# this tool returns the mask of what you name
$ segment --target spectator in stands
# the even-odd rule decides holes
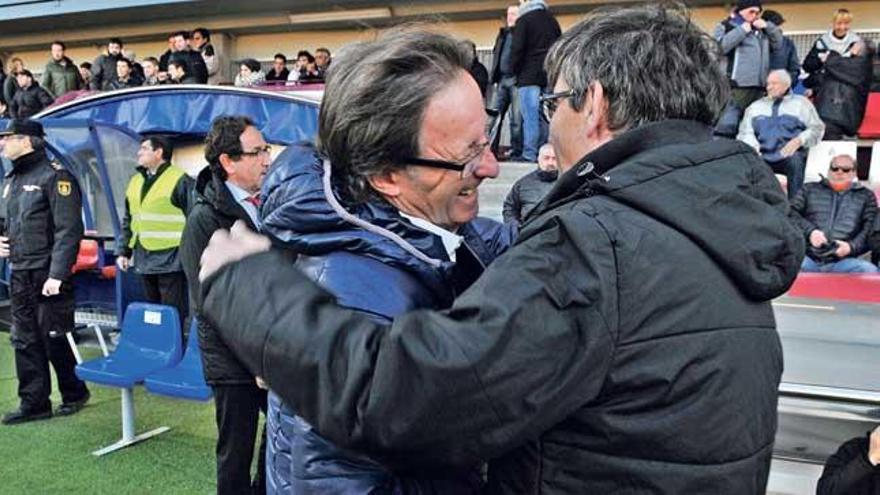
[[[209,164],[199,175],[196,187],[197,201],[187,218],[180,250],[181,260],[189,285],[191,313],[198,317],[198,338],[206,381],[213,390],[217,428],[216,461],[217,493],[221,495],[265,494],[265,429],[262,438],[256,480],[252,483],[250,475],[260,411],[266,411],[266,391],[258,387],[254,376],[240,363],[200,312],[200,286],[198,275],[201,255],[213,233],[221,229],[229,229],[238,219],[256,231],[260,224],[258,203],[260,188],[271,160],[268,146],[259,131],[247,117],[223,116],[214,121],[206,139],[205,158]]]
[[[235,79],[234,85],[238,87],[248,87],[261,85],[265,83],[266,79],[265,73],[261,70],[261,65],[256,59],[249,58],[242,61],[238,74]]]
[[[111,83],[117,74],[117,61],[123,57],[122,53],[123,43],[119,38],[113,38],[108,41],[107,48],[107,52],[97,57],[92,65],[92,75],[90,83],[90,89],[95,90],[109,90]]]
[[[143,64],[142,63],[145,78],[143,84],[145,86],[154,86],[162,84],[164,83],[159,80],[159,61],[154,57],[148,57],[144,59]]]
[[[790,37],[784,35],[782,28],[785,20],[781,14],[774,10],[765,10],[761,16],[763,20],[778,27],[783,35],[783,42],[780,50],[771,51],[770,56],[770,70],[782,69],[788,72],[792,82],[792,87],[796,86],[800,77],[801,67],[800,60],[795,43]]]
[[[9,107],[13,100],[14,95],[19,89],[18,83],[15,75],[19,72],[25,69],[24,63],[20,58],[14,57],[10,61],[9,73],[4,82],[3,87],[3,98]]]
[[[168,63],[168,75],[167,84],[197,84],[197,80],[186,72],[187,66],[184,60],[174,59]]]
[[[159,80],[165,82],[168,78],[168,64],[171,58],[171,56],[175,51],[175,32],[168,36],[168,47],[164,53],[159,57],[159,65],[160,71],[159,76]]]
[[[335,305],[356,286],[344,283],[337,297],[310,281],[278,252],[263,252],[271,242],[243,232],[216,235],[202,259],[203,309],[239,358],[321,434],[342,446],[378,454],[396,468],[427,469],[490,458],[488,494],[548,493],[571,494],[652,493],[760,494],[764,491],[772,457],[783,355],[770,302],[793,284],[803,253],[803,238],[786,217],[788,203],[765,164],[744,143],[712,139],[710,127],[726,101],[728,89],[711,39],[686,14],[659,4],[596,13],[567,31],[546,57],[554,94],[544,99],[562,176],[538,211],[533,211],[516,244],[493,264],[445,312],[420,309],[396,315],[391,324]],[[399,141],[423,157],[463,160],[448,146],[428,146],[429,141],[372,127],[423,113],[398,110],[375,93],[383,84],[355,81],[346,86],[368,92],[356,101],[375,101],[368,110],[355,110],[328,88],[321,109],[321,146],[339,147],[342,157],[415,164],[403,152],[397,160],[385,144],[373,152],[350,150],[354,136],[375,135],[384,143]],[[436,108],[462,124],[437,128],[438,133],[486,146],[480,117],[475,85],[460,97],[457,84],[427,79],[409,86],[444,85],[444,103]],[[333,185],[311,187],[303,209],[291,204],[290,222]],[[332,112],[371,129],[357,134],[333,126]],[[387,299],[392,287],[369,277],[356,277],[377,285],[369,291]],[[335,262],[326,267],[311,265],[307,270],[324,283]],[[371,74],[386,73],[373,57],[362,57]],[[484,153],[475,169],[487,174],[492,155]],[[351,118],[372,115],[384,105],[394,112],[383,118]],[[368,230],[351,226],[358,247]],[[458,204],[476,203],[467,189]],[[347,226],[348,218],[322,224]],[[399,53],[423,51],[424,43]],[[435,113],[429,104],[422,125]],[[306,175],[303,165],[289,175]],[[332,69],[328,87],[338,81]]]
[[[81,78],[83,82],[83,89],[87,89],[90,88],[92,74],[91,71],[92,65],[89,61],[85,61],[80,64],[78,68]]]
[[[523,124],[523,147],[522,156],[525,161],[536,162],[539,146],[546,141],[546,124],[540,116],[540,97],[547,85],[547,75],[543,66],[545,57],[550,47],[560,36],[561,30],[555,17],[550,13],[545,0],[525,0],[519,7],[518,16],[513,33],[511,52],[511,66],[517,78],[517,88]]]
[[[872,76],[873,60],[866,44],[858,35],[850,30],[852,15],[847,9],[838,9],[833,16],[833,27],[816,41],[804,61],[803,69],[810,74],[804,84],[811,91],[819,114],[826,125],[825,140],[838,140],[846,136],[855,136],[863,118]]]
[[[788,197],[793,199],[803,185],[807,151],[821,141],[824,131],[824,125],[808,98],[790,93],[791,82],[789,73],[782,69],[771,71],[767,79],[767,96],[756,101],[747,108],[739,128],[738,139],[753,147],[775,173],[785,174],[787,181]]]
[[[130,60],[126,58],[122,58],[117,63],[117,77],[111,82],[110,87],[111,90],[116,90],[142,86],[143,81],[134,76],[132,64]]]
[[[519,109],[519,104],[516,86],[516,77],[511,62],[511,54],[513,31],[518,13],[518,7],[514,5],[507,8],[506,25],[499,30],[493,49],[493,65],[491,75],[491,83],[495,85],[492,108],[498,113],[494,118],[504,120],[506,113],[509,123],[511,150],[506,159],[512,161],[522,161],[522,120]],[[492,150],[496,157],[502,159],[499,148],[501,132],[497,132],[492,144]],[[489,129],[497,125],[499,129],[501,124],[497,124],[493,121],[489,125]]]
[[[149,302],[170,305],[177,309],[181,322],[181,329],[188,313],[187,284],[179,257],[179,249],[186,216],[192,205],[191,194],[195,183],[184,171],[171,163],[173,150],[171,141],[164,137],[152,136],[142,140],[137,155],[138,166],[126,189],[125,210],[123,221],[123,241],[116,261],[120,269],[127,272],[131,267],[143,282],[145,299]]]
[[[31,72],[26,69],[19,71],[16,75],[17,82],[19,89],[15,93],[9,107],[9,113],[13,118],[22,120],[27,119],[43,110],[45,108],[52,104],[54,100],[50,94],[35,81]]]
[[[326,72],[329,68],[332,62],[332,58],[330,50],[324,47],[316,48],[315,59],[315,67],[319,77],[322,81],[325,77]]]
[[[329,73],[319,132],[324,163],[313,147],[291,147],[277,159],[264,185],[263,230],[292,250],[309,252],[297,264],[316,276],[345,306],[387,322],[406,308],[443,307],[477,278],[487,264],[507,246],[510,230],[492,221],[477,218],[479,183],[498,174],[498,165],[487,149],[482,102],[477,86],[467,72],[471,64],[471,49],[447,36],[405,33],[380,41],[348,46]],[[481,483],[478,463],[455,468],[438,464],[428,473],[394,473],[379,460],[335,445],[317,432],[274,394],[269,394],[268,493],[398,493],[477,494]],[[324,188],[322,180],[331,181],[336,193]],[[351,119],[351,115],[371,115],[374,119]]]
[[[278,53],[274,56],[272,69],[265,76],[266,81],[282,81],[286,82],[290,73],[286,66],[287,64],[287,59],[285,55],[281,53]]]
[[[791,202],[793,221],[800,227],[809,243],[801,270],[808,272],[877,272],[877,267],[868,261],[858,258],[869,250],[868,237],[874,227],[877,205],[874,193],[856,180],[856,163],[853,157],[846,155],[837,155],[831,161],[827,177],[818,182],[806,183]]]
[[[479,60],[476,46],[474,42],[468,39],[465,43],[467,47],[473,54],[472,64],[469,70],[470,73],[477,83],[483,98],[485,99],[489,81],[488,70]]]
[[[218,85],[223,82],[223,68],[226,63],[225,57],[222,57],[220,53],[216,51],[211,41],[211,33],[207,28],[201,27],[193,30],[192,35],[192,40],[193,48],[201,54],[205,64],[208,76],[207,83],[213,85]]]
[[[513,223],[521,225],[529,213],[535,208],[554,185],[558,176],[558,170],[555,152],[550,143],[546,143],[539,149],[538,164],[537,169],[522,177],[514,183],[503,204],[502,215],[505,223]]]
[[[315,58],[307,50],[302,50],[297,53],[297,59],[292,70],[289,75],[288,81],[294,82],[298,81],[303,82],[312,82],[317,80],[319,75],[315,67]]]
[[[781,30],[773,23],[760,18],[762,7],[760,0],[738,0],[731,16],[720,23],[715,28],[714,37],[720,44],[722,51],[727,58],[726,68],[732,89],[731,98],[740,115],[752,103],[763,96],[770,65],[771,53],[783,50],[783,38]]]
[[[207,84],[208,78],[208,70],[204,60],[200,52],[191,48],[190,43],[191,34],[187,31],[179,31],[172,34],[171,38],[173,41],[173,50],[169,57],[169,64],[173,61],[179,61],[183,63],[188,77],[188,83],[193,84]]]
[[[6,103],[5,97],[4,97],[2,89],[5,83],[6,78],[6,74],[3,60],[0,58],[0,103]]]
[[[131,76],[137,80],[141,81],[141,82],[145,80],[145,76],[143,67],[137,60],[137,56],[134,51],[126,48],[123,52],[123,57],[129,60],[131,64]]]
[[[876,427],[873,431],[869,431],[865,436],[853,438],[845,443],[832,455],[827,460],[821,477],[818,482],[817,495],[875,495],[880,493],[880,427]]]
[[[53,98],[57,98],[68,92],[83,89],[83,82],[77,67],[74,62],[65,55],[66,45],[60,41],[54,41],[51,46],[51,57],[49,61],[46,65],[42,77],[42,87],[51,94]]]

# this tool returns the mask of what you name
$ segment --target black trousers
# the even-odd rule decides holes
[[[88,392],[85,383],[77,378],[74,371],[76,361],[64,334],[74,329],[74,300],[73,286],[68,281],[61,284],[60,294],[48,298],[41,294],[43,285],[48,277],[48,269],[13,270],[11,276],[10,298],[12,323],[11,342],[14,349],[16,370],[19,383],[18,392],[22,411],[39,412],[51,409],[50,396],[51,389],[50,362],[56,373],[63,402],[67,403],[81,400]]]
[[[144,287],[144,294],[148,302],[173,306],[177,309],[180,319],[182,333],[186,335],[188,329],[185,324],[188,313],[188,297],[187,292],[188,288],[185,275],[183,271],[177,272],[158,274],[145,274],[141,275]]]
[[[251,480],[251,467],[258,427],[259,414],[262,409],[265,415],[267,404],[267,392],[252,384],[248,385],[213,385],[218,437],[216,448],[217,490],[218,495],[265,494],[265,454],[266,432],[264,427],[261,437],[256,479]]]

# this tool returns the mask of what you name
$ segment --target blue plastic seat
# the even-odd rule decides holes
[[[79,364],[76,368],[76,375],[86,381],[121,388],[130,388],[154,372],[174,365],[180,361],[182,352],[182,338],[178,315],[175,308],[168,306],[144,303],[131,303],[126,310],[119,341],[115,350],[108,356]]]
[[[198,331],[196,318],[192,318],[189,335],[189,340],[183,358],[176,366],[156,372],[148,376],[144,381],[145,389],[155,394],[177,398],[201,401],[208,401],[212,396],[212,390],[205,381],[198,341]]]

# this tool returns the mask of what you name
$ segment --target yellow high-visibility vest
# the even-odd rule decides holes
[[[139,240],[144,249],[152,251],[174,248],[180,245],[186,218],[183,211],[172,204],[171,199],[172,194],[178,182],[185,172],[176,166],[171,165],[158,177],[145,196],[141,199],[141,193],[145,180],[142,174],[138,173],[133,176],[128,186],[126,194],[131,218],[131,226],[132,236],[129,243],[129,248],[133,248]]]

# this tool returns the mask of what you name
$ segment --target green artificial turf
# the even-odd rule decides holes
[[[121,437],[120,390],[90,384],[91,402],[76,415],[11,426],[0,425],[0,493],[5,495],[60,494],[207,494],[215,492],[214,449],[216,438],[213,402],[197,402],[169,399],[146,393],[140,385],[135,390],[136,434],[162,426],[169,426],[171,430],[154,438],[99,458],[92,455],[92,451],[115,442]],[[6,333],[0,333],[0,414],[18,407],[17,386],[12,349]],[[81,348],[85,359],[97,358],[99,350]],[[60,403],[53,372],[53,407]]]

